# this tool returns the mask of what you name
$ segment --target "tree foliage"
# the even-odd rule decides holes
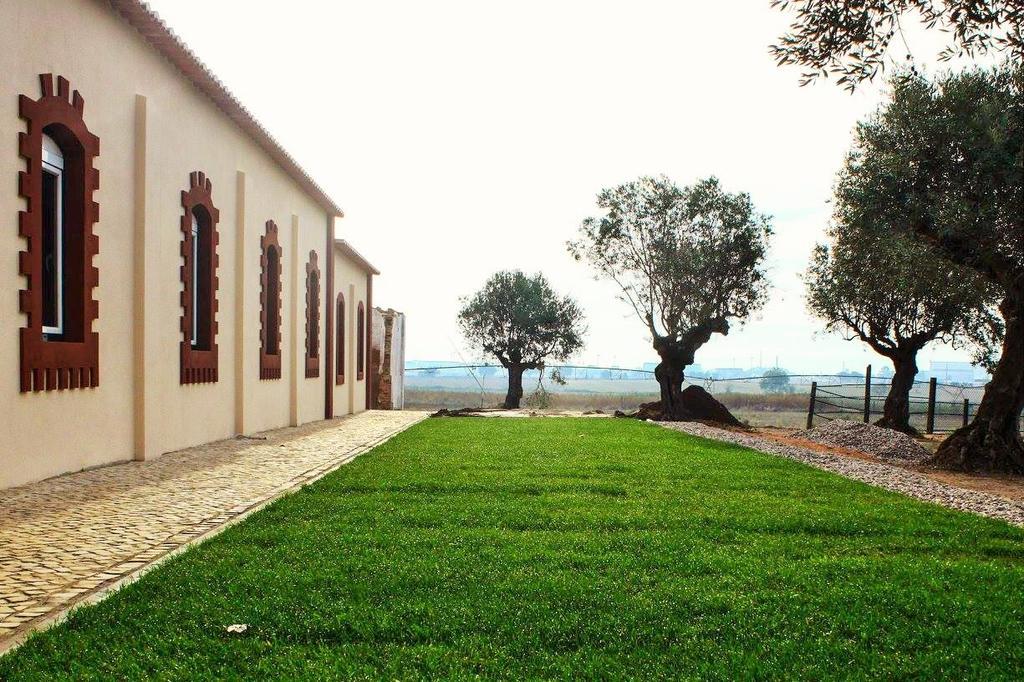
[[[666,177],[645,177],[601,192],[596,200],[603,214],[584,220],[577,239],[568,244],[570,253],[578,260],[586,260],[600,276],[617,283],[622,296],[646,326],[662,361],[656,373],[662,386],[662,403],[673,403],[678,399],[685,367],[693,363],[695,351],[715,333],[728,334],[731,320],[744,320],[765,302],[768,284],[763,266],[771,231],[769,218],[756,211],[748,194],[725,192],[713,176],[681,189]]]
[[[578,260],[586,260],[600,275],[611,279],[654,337],[682,341],[694,328],[710,324],[727,334],[729,318],[743,319],[763,304],[768,287],[763,264],[771,231],[769,218],[756,212],[748,195],[724,193],[715,177],[704,180],[682,189],[666,178],[646,177],[599,193],[597,202],[604,215],[584,220],[578,239],[569,244],[570,253]]]
[[[854,146],[836,191],[837,199],[852,208],[849,220],[887,233],[893,230],[918,236],[938,248],[949,259],[977,271],[999,286],[1012,288],[1024,284],[1024,156],[1024,67],[1007,65],[993,70],[977,69],[932,80],[913,74],[901,74],[891,80],[891,99],[879,112],[858,126]],[[904,217],[898,224],[892,224],[891,215]]]
[[[794,389],[790,381],[789,375],[788,371],[780,367],[774,367],[765,371],[760,382],[760,388],[764,393],[773,394],[783,394],[792,393]]]
[[[858,339],[888,359],[917,351],[933,341],[948,343],[955,348],[971,347],[977,363],[992,367],[1002,327],[995,309],[1000,290],[975,272],[944,259],[928,246],[904,237],[865,232],[845,225],[830,229],[833,246],[816,245],[805,278],[809,310],[824,322],[827,330],[841,334],[848,339]]]
[[[879,424],[905,432],[910,432],[910,395],[918,369],[916,359],[919,352],[933,341],[947,342],[954,347],[971,346],[977,361],[990,365],[1002,332],[995,308],[1000,290],[975,272],[944,259],[931,248],[908,237],[862,230],[849,222],[849,215],[858,211],[839,200],[830,233],[832,248],[819,244],[814,251],[805,277],[809,310],[824,321],[826,329],[863,342],[892,362],[895,369]],[[894,221],[902,220],[902,215],[892,215]]]
[[[1008,64],[994,69],[976,69],[931,80],[916,74],[901,74],[891,81],[891,99],[874,115],[858,126],[854,147],[836,189],[837,201],[850,208],[848,221],[885,237],[896,234],[918,239],[955,264],[974,271],[1000,290],[999,308],[1005,326],[1000,358],[972,424],[954,434],[938,448],[936,462],[952,468],[1024,472],[1024,447],[1019,434],[1020,413],[1024,405],[1024,257],[1024,66]]]
[[[464,301],[457,319],[463,335],[469,343],[496,359],[509,370],[509,393],[506,399],[506,408],[517,408],[522,395],[522,375],[525,370],[542,368],[548,359],[564,360],[582,347],[585,330],[582,310],[570,296],[559,297],[553,290],[545,277],[540,273],[530,276],[516,270],[499,272],[490,277],[481,290]]]
[[[864,81],[872,79],[883,69],[890,49],[909,50],[903,37],[903,22],[914,20],[947,33],[951,39],[938,57],[945,61],[957,56],[972,56],[997,51],[1010,52],[1018,61],[1024,54],[1024,4],[1019,0],[772,0],[772,6],[795,15],[790,28],[770,50],[779,65],[794,65],[804,68],[801,84],[805,85],[821,77],[836,76],[838,83],[851,90]]]

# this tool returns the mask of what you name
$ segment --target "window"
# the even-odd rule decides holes
[[[365,358],[365,313],[364,304],[360,302],[357,309],[357,328],[356,332],[357,336],[356,341],[357,355],[356,360],[357,380],[361,380],[364,378]]]
[[[343,385],[345,382],[345,364],[346,340],[345,331],[346,327],[345,320],[345,303],[343,294],[339,293],[337,297],[336,310],[336,385]]]
[[[191,222],[191,251],[192,267],[190,268],[192,289],[192,309],[191,322],[192,326],[190,342],[193,348],[198,348],[200,335],[198,331],[201,315],[199,308],[199,289],[202,278],[202,268],[200,262],[200,251],[199,247],[200,233],[199,221],[194,211],[190,214]]]
[[[261,241],[261,319],[260,379],[277,379],[281,377],[280,317],[281,306],[282,252],[278,238],[278,228],[273,221],[267,221],[265,234]]]
[[[42,273],[43,333],[48,336],[60,336],[63,332],[63,234],[64,156],[59,146],[49,135],[43,134],[42,139],[42,166],[41,170],[42,184]]]
[[[182,289],[181,298],[182,315],[181,319],[180,370],[180,384],[212,383],[218,381],[218,349],[216,341],[217,325],[216,321],[218,284],[217,270],[218,260],[217,256],[219,211],[212,202],[212,182],[202,172],[196,171],[189,175],[189,189],[182,192],[182,211],[181,223],[182,239],[181,254],[184,260],[181,270]]]
[[[83,119],[84,101],[79,92],[71,90],[68,80],[43,73],[40,77],[42,96],[35,101],[23,95],[19,99],[19,116],[27,122],[26,131],[19,136],[19,153],[26,163],[26,170],[19,174],[19,193],[25,200],[25,210],[19,214],[19,235],[26,245],[19,258],[19,272],[25,279],[20,295],[20,309],[26,320],[20,332],[20,388],[21,392],[98,387],[98,334],[92,330],[99,311],[92,294],[99,280],[94,261],[100,243],[94,232],[100,209],[92,199],[100,178],[94,164],[99,152],[99,139],[90,133]]]
[[[277,249],[269,248],[267,255],[267,319],[264,352],[269,355],[280,355],[280,281],[281,277],[280,266],[280,256]]]
[[[319,377],[319,347],[320,339],[319,335],[320,287],[320,271],[318,265],[318,257],[315,250],[311,250],[306,269],[306,361],[305,366],[307,378]]]

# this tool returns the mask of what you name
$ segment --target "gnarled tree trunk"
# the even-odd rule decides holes
[[[729,328],[726,318],[716,318],[705,321],[689,330],[678,338],[671,336],[659,336],[655,330],[653,320],[649,320],[649,327],[653,337],[653,346],[661,360],[655,371],[655,377],[659,383],[660,389],[662,410],[666,419],[685,419],[692,418],[686,411],[683,405],[682,385],[684,380],[684,371],[687,366],[693,364],[697,350],[706,343],[714,332],[727,335]]]
[[[659,384],[660,392],[660,401],[666,415],[678,413],[682,403],[682,386],[684,379],[684,366],[677,361],[670,359],[666,361],[664,357],[655,369],[655,377]]]
[[[1001,355],[972,423],[955,431],[940,446],[931,461],[938,466],[955,470],[1011,473],[1024,474],[1024,445],[1020,433],[1020,417],[1024,404],[1024,290],[1009,291],[999,307],[1006,325]]]
[[[504,404],[504,409],[518,409],[523,395],[523,375],[526,368],[518,365],[508,366],[508,389]]]
[[[685,368],[693,363],[696,351],[709,340],[711,333],[716,332],[724,334],[728,332],[728,323],[723,319],[708,321],[685,334],[678,341],[672,338],[655,336],[654,347],[662,361],[655,367],[655,377],[660,385],[660,403],[643,405],[638,415],[643,417],[669,421],[706,420],[738,426],[742,425],[724,406],[701,388],[693,386],[683,390]]]
[[[917,348],[900,354],[894,354],[890,356],[894,366],[894,373],[884,405],[882,418],[877,421],[876,425],[907,433],[914,433],[914,429],[910,425],[910,395],[918,368],[916,364],[916,358]]]

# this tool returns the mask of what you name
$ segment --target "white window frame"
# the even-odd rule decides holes
[[[191,345],[194,349],[198,345],[199,299],[198,295],[199,263],[199,221],[194,211],[192,211],[191,218],[191,225],[192,247],[191,251],[192,263],[191,273],[192,279],[192,317]]]
[[[56,298],[57,322],[56,326],[42,326],[43,334],[63,335],[64,310],[63,291],[64,285],[63,278],[64,274],[63,263],[63,235],[64,231],[63,214],[63,184],[64,158],[59,146],[50,136],[43,134],[42,139],[42,172],[49,174],[55,178],[56,183],[55,269],[57,278],[56,287]]]

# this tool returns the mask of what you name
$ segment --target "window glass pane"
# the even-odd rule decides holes
[[[64,160],[63,153],[55,141],[48,135],[44,134],[42,137],[42,154],[43,162],[49,165],[55,170],[64,170]]]
[[[336,375],[343,377],[345,373],[345,308],[343,300],[339,299],[336,312],[337,326],[336,335],[337,339],[336,344]]]
[[[45,331],[52,333],[60,333],[61,321],[62,250],[61,217],[61,177],[44,170],[42,177],[42,261],[43,324]]]
[[[314,358],[318,357],[319,341],[319,317],[318,313],[319,299],[319,279],[315,271],[310,274],[310,300],[308,304],[310,308],[309,323],[309,335],[310,341],[309,356]]]
[[[198,346],[200,313],[199,305],[200,266],[199,259],[199,223],[193,212],[191,229],[192,235],[192,251],[191,255],[192,263],[192,335],[191,342],[193,347]]]
[[[278,354],[279,344],[278,334],[279,330],[279,307],[280,303],[279,292],[280,264],[277,249],[272,247],[268,249],[267,266],[267,276],[268,280],[267,293],[267,313],[266,318],[267,324],[265,353],[272,355]]]
[[[361,378],[364,371],[364,346],[365,324],[365,311],[361,304],[357,312],[357,337],[356,341],[357,355],[356,362],[357,374],[357,378]]]

